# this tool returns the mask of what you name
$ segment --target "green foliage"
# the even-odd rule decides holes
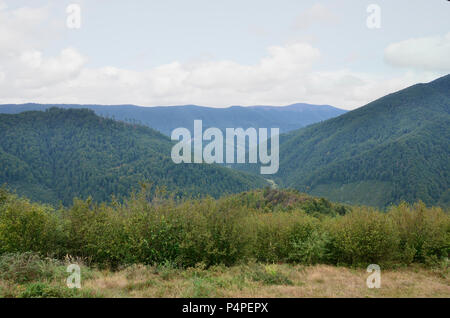
[[[448,206],[450,182],[450,94],[450,74],[427,84],[419,84],[381,98],[365,106],[340,116],[281,136],[280,143],[280,170],[274,177],[276,182],[282,186],[291,187],[316,195],[323,196],[335,201],[384,207],[404,201],[411,203],[421,200],[428,205],[437,205]]]
[[[261,282],[265,285],[293,285],[293,283],[286,275],[279,271],[277,271],[276,267],[269,265],[264,266],[262,265],[258,265],[250,271],[250,278],[255,281]]]
[[[37,201],[55,204],[61,202],[68,207],[75,196],[86,200],[90,195],[95,202],[109,201],[114,193],[119,199],[127,196],[131,190],[138,188],[140,181],[151,181],[161,186],[166,186],[178,196],[210,195],[216,197],[229,193],[234,193],[266,185],[264,178],[250,175],[216,165],[208,165],[174,164],[170,156],[172,144],[169,138],[147,127],[115,121],[97,116],[93,111],[85,109],[67,109],[51,108],[43,112],[34,111],[13,115],[0,114],[0,184],[6,183],[19,193]]]
[[[292,249],[288,256],[288,260],[292,262],[300,263],[305,264],[315,264],[321,262],[327,258],[327,245],[329,242],[329,234],[325,232],[318,229],[306,230],[306,235],[297,236],[298,231],[294,237],[291,241]]]
[[[331,242],[330,243],[330,250],[333,264],[358,265],[375,263],[378,264],[384,264],[395,259],[395,253],[398,249],[399,239],[398,234],[390,216],[367,208],[361,208],[328,223]]]
[[[398,232],[399,240],[399,248],[404,254],[402,255],[404,262],[419,262],[424,263],[437,264],[449,257],[450,251],[450,227],[449,216],[437,208],[428,208],[421,202],[411,205],[403,203],[390,208],[389,214],[392,218]]]
[[[53,285],[49,283],[41,282],[35,282],[26,285],[24,290],[17,295],[18,298],[80,298],[99,297],[89,290],[69,289],[68,287],[57,285]]]
[[[421,263],[436,266],[446,261],[450,251],[450,215],[440,208],[428,208],[422,203],[411,205],[403,203],[384,212],[362,207],[351,207],[332,204],[325,200],[312,198],[294,191],[258,190],[215,199],[209,198],[176,200],[164,192],[154,188],[144,187],[142,191],[121,202],[98,204],[90,200],[75,200],[73,206],[55,211],[48,207],[34,204],[6,192],[1,192],[0,234],[1,244],[0,272],[3,277],[20,277],[25,271],[30,273],[23,276],[28,281],[45,273],[37,255],[45,256],[50,253],[62,259],[67,254],[99,266],[116,268],[133,264],[155,265],[160,275],[169,275],[178,268],[187,267],[204,268],[219,265],[227,266],[255,261],[269,263],[285,262],[305,264],[325,263],[355,266],[366,266],[372,263],[388,266],[399,264]],[[257,273],[264,280],[277,275]],[[9,254],[6,252],[26,252],[33,251],[37,254]],[[27,237],[26,230],[37,235],[38,239]],[[208,282],[198,281],[202,286]]]
[[[134,124],[138,123],[156,129],[169,137],[174,129],[180,127],[186,127],[192,131],[194,120],[202,118],[204,130],[211,127],[216,127],[225,133],[226,128],[233,127],[241,127],[245,130],[249,127],[259,128],[278,127],[282,133],[339,115],[347,111],[325,105],[320,106],[305,104],[296,104],[284,107],[274,106],[241,107],[215,108],[201,106],[189,105],[165,107],[144,107],[129,105],[119,105],[115,106],[95,105],[63,104],[57,106],[62,108],[83,109],[87,108],[102,116]],[[20,105],[0,105],[0,113],[14,114],[26,111],[44,111],[53,105],[28,103]]]
[[[23,253],[7,253],[0,256],[0,279],[10,281],[16,283],[23,283],[48,279],[54,276],[56,269],[58,265],[56,261],[50,259],[44,260],[38,254],[30,252]]]
[[[73,297],[73,290],[68,289],[68,288],[53,286],[46,283],[41,282],[31,283],[31,284],[27,285],[25,290],[19,294],[18,298],[54,298]]]
[[[58,253],[61,237],[61,229],[58,223],[57,214],[53,213],[53,209],[47,206],[29,202],[29,201],[7,193],[0,194],[0,253],[10,253],[23,251],[38,252],[44,255]]]

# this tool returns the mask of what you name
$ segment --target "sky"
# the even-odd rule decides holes
[[[120,1],[114,0],[44,1],[0,0],[0,104],[23,103],[135,104],[145,106],[162,106],[193,104],[214,107],[261,105],[286,105],[296,103],[327,104],[346,109],[354,109],[385,95],[420,82],[427,82],[450,73],[450,1],[442,0],[342,0],[338,1],[260,0],[180,0],[150,1],[134,0]],[[73,3],[80,10],[77,16]]]

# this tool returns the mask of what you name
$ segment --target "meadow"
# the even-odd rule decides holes
[[[0,190],[0,296],[11,297],[40,295],[45,297],[136,296],[202,297],[239,295],[252,297],[263,296],[426,296],[433,295],[449,297],[448,260],[450,248],[450,217],[449,212],[437,207],[427,207],[423,203],[394,205],[384,211],[362,206],[348,206],[313,197],[291,190],[263,189],[227,196],[218,199],[204,198],[178,199],[161,189],[144,184],[141,190],[123,201],[113,200],[109,203],[95,204],[91,199],[74,201],[72,206],[55,208],[51,206],[31,202],[4,189]],[[379,264],[390,290],[370,291],[365,284],[366,268],[370,264]],[[81,264],[84,290],[70,290],[64,286],[65,266],[71,262]],[[338,286],[345,283],[346,287],[341,292]]]

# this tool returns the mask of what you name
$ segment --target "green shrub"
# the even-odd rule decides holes
[[[125,245],[129,252],[128,257],[128,262],[133,263],[137,262],[147,264],[161,264],[167,262],[175,263],[179,253],[180,236],[182,235],[182,230],[181,225],[182,219],[177,218],[178,213],[172,209],[172,205],[168,206],[153,206],[146,207],[144,211],[136,210],[132,210],[127,215],[125,223],[125,230],[128,239]]]
[[[55,276],[59,264],[55,261],[50,259],[42,259],[38,254],[31,252],[27,252],[23,253],[11,253],[0,255],[0,279],[10,281],[16,283],[23,283],[40,280],[49,279]]]
[[[89,290],[75,289],[77,288],[71,289],[65,286],[60,286],[42,282],[37,282],[28,284],[23,291],[18,294],[17,298],[81,298],[100,297]]]
[[[46,276],[42,273],[48,264],[41,257],[52,256],[62,260],[67,254],[102,267],[116,268],[133,264],[155,265],[170,264],[174,267],[193,267],[200,263],[208,267],[218,265],[228,266],[253,260],[266,263],[289,262],[306,264],[325,263],[366,266],[371,263],[382,265],[420,263],[431,265],[440,264],[450,255],[450,215],[439,208],[427,208],[423,204],[394,206],[386,213],[362,207],[349,209],[291,191],[273,191],[269,189],[225,197],[217,200],[207,198],[178,201],[154,191],[152,195],[142,192],[121,203],[114,201],[110,204],[95,204],[90,200],[75,200],[72,207],[55,210],[47,206],[28,202],[0,188],[0,279],[32,281]],[[61,266],[52,269],[61,276]]]
[[[2,202],[0,205],[0,254],[5,253],[23,252],[28,251],[38,252],[44,255],[51,254],[55,255],[60,253],[61,237],[61,230],[58,225],[59,221],[56,212],[50,207],[30,202],[12,195],[5,197],[2,195]]]
[[[181,218],[183,221],[183,234],[181,238],[179,262],[185,266],[195,266],[195,264],[202,262],[208,266],[220,264],[228,265],[232,265],[239,261],[245,261],[248,255],[249,241],[249,234],[248,230],[243,223],[243,218],[246,213],[242,207],[235,206],[232,201],[224,199],[216,201],[212,199],[206,199],[200,202],[188,203],[181,206],[182,210]]]
[[[254,231],[256,234],[252,249],[254,259],[261,262],[276,262],[285,261],[299,263],[311,264],[319,262],[325,258],[327,240],[328,236],[320,225],[320,221],[313,217],[307,215],[301,211],[293,211],[289,213],[284,212],[278,213],[268,213],[256,215],[252,217],[249,223],[253,224]]]
[[[69,289],[67,288],[67,292],[65,289],[49,285],[46,283],[39,282],[35,283],[32,283],[26,286],[25,290],[19,294],[19,298],[54,298],[69,297]]]
[[[325,262],[327,258],[327,246],[329,243],[329,237],[328,233],[319,228],[307,228],[300,232],[303,235],[299,235],[298,229],[295,233],[290,242],[292,247],[288,257],[289,262],[300,263],[310,265]]]
[[[418,262],[423,263],[438,263],[449,257],[450,249],[450,217],[440,208],[427,208],[422,202],[412,205],[403,203],[390,209],[388,215],[393,219],[400,238],[400,248],[399,253],[400,257],[404,263]]]
[[[65,215],[65,228],[67,247],[67,253],[74,256],[82,257],[97,264],[110,266],[115,268],[121,264],[127,259],[128,251],[124,248],[128,239],[126,231],[124,229],[124,217],[119,214],[110,206],[93,204],[89,198],[87,201],[75,200],[73,207],[68,210]]]
[[[276,262],[287,259],[290,250],[289,241],[290,234],[294,225],[299,216],[291,213],[266,213],[251,217],[248,222],[251,226],[255,234],[253,246],[252,250],[254,258],[259,262],[270,263]]]
[[[258,265],[250,271],[250,278],[255,281],[261,282],[265,285],[293,285],[293,282],[283,273],[277,271],[276,267],[269,265],[264,266]]]
[[[396,251],[398,250],[400,241],[399,236],[394,223],[388,215],[366,208],[361,208],[343,216],[336,218],[329,223],[330,241],[328,247],[331,260],[336,264],[341,264],[358,266],[359,265],[366,266],[373,263],[378,264],[389,264],[396,260]]]

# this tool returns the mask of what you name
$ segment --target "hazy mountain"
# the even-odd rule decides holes
[[[204,128],[215,127],[222,129],[242,127],[246,129],[250,127],[259,128],[280,128],[281,133],[293,130],[343,114],[345,110],[326,105],[296,104],[282,107],[274,106],[254,106],[248,107],[234,106],[226,108],[214,108],[191,105],[163,107],[143,107],[131,105],[104,106],[100,105],[56,105],[59,108],[85,108],[92,109],[99,115],[124,121],[140,123],[155,129],[169,136],[174,128],[183,127],[193,130],[193,122],[197,119],[202,119]],[[0,105],[0,113],[13,114],[33,110],[45,110],[55,105],[31,104],[22,104],[18,105]]]
[[[343,115],[290,133],[282,136],[280,150],[280,170],[276,177],[283,186],[292,187],[337,201],[384,206],[404,200],[412,202],[420,199],[428,204],[450,205],[450,74],[427,84],[418,84],[384,97]]]
[[[128,195],[133,188],[139,187],[139,181],[150,181],[160,185],[164,185],[179,195],[209,194],[216,197],[226,193],[233,193],[264,186],[266,182],[261,177],[250,175],[216,165],[198,164],[174,164],[170,157],[172,143],[167,136],[145,126],[128,124],[97,116],[92,110],[52,108],[44,112],[38,111],[25,112],[20,114],[0,114],[0,185],[6,183],[20,193],[38,201],[55,203],[60,200],[65,204],[70,204],[75,196],[86,198],[89,194],[97,201],[109,200],[112,194],[119,196]]]

